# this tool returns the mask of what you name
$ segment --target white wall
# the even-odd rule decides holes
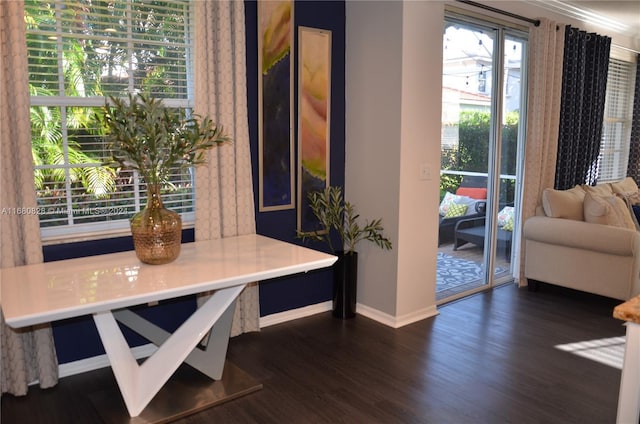
[[[435,289],[439,188],[441,114],[443,7],[441,2],[405,2],[403,10],[402,85],[402,109],[400,147],[400,201],[398,277],[396,315],[405,321],[411,316],[429,314],[429,306],[435,310]],[[424,164],[430,171],[430,180],[420,179],[420,168]]]
[[[346,1],[346,197],[355,204],[362,218],[382,218],[386,234],[395,242],[393,251],[383,251],[369,244],[362,244],[357,248],[360,253],[358,305],[360,312],[393,326],[399,326],[437,313],[435,305],[435,283],[438,223],[441,99],[442,37],[445,5],[468,9],[510,21],[508,18],[453,1]],[[611,36],[616,44],[633,48],[633,40],[604,32],[591,26],[521,1],[486,2],[500,9],[532,18],[544,16],[557,21]],[[419,180],[419,166],[424,163],[431,169],[431,180]]]
[[[402,71],[400,64],[402,57],[402,2],[347,1],[346,8],[346,146],[345,195],[356,207],[362,218],[369,219],[382,218],[386,234],[395,243],[392,251],[383,251],[368,243],[361,243],[358,247],[359,254],[358,303],[390,315],[395,316],[396,291],[399,249],[398,240],[400,174],[400,157],[401,97]]]
[[[399,325],[435,314],[435,274],[437,243],[437,218],[439,170],[443,6],[441,2],[347,1],[346,9],[346,194],[364,218],[382,218],[386,233],[393,239],[393,251],[383,251],[370,244],[362,244],[357,248],[360,253],[358,303],[392,317],[390,325]],[[419,181],[419,168],[424,162],[431,170],[431,181]]]

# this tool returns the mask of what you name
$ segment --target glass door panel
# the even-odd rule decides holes
[[[523,102],[523,41],[513,37],[505,37],[504,30],[447,17],[443,39],[443,85],[439,237],[436,295],[437,301],[450,300],[491,286],[495,283],[511,276],[510,265],[514,221],[518,189],[517,178],[520,160],[519,141],[521,137],[519,123]]]
[[[502,79],[500,149],[498,196],[496,224],[496,236],[494,270],[494,283],[498,283],[506,279],[510,280],[513,274],[511,261],[516,224],[517,212],[519,204],[519,179],[522,150],[524,135],[520,124],[521,116],[526,109],[524,90],[526,78],[526,73],[523,68],[526,39],[513,35],[507,34],[503,36],[504,44],[502,66]]]

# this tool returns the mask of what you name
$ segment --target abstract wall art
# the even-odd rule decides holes
[[[303,232],[315,231],[317,227],[317,221],[308,204],[308,193],[314,191],[322,191],[329,185],[330,141],[330,105],[331,83],[331,31],[304,27],[298,27],[298,197],[298,231]]]
[[[268,211],[294,208],[294,136],[292,127],[293,119],[293,27],[293,0],[278,1],[262,0],[258,4],[258,75],[259,151],[259,211]]]

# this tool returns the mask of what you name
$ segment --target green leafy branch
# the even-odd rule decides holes
[[[198,165],[206,162],[205,151],[217,145],[232,141],[225,135],[222,127],[216,125],[207,117],[201,118],[198,114],[188,118],[184,109],[175,110],[165,107],[161,100],[141,94],[135,95],[129,93],[128,100],[111,97],[109,102],[102,109],[102,114],[95,117],[105,126],[106,138],[111,150],[112,160],[107,165],[118,165],[123,169],[136,170],[143,178],[145,183],[156,185],[167,183],[172,169]]]
[[[332,252],[335,252],[331,239],[332,230],[338,233],[343,248],[346,253],[355,253],[356,244],[362,240],[367,240],[374,243],[382,249],[392,249],[392,242],[383,235],[383,228],[381,219],[376,219],[370,222],[366,221],[362,228],[358,222],[359,216],[356,212],[354,205],[343,199],[341,187],[331,186],[323,190],[308,193],[309,205],[318,222],[320,227],[317,231],[307,232],[299,232],[298,236],[305,240],[309,239],[315,241],[326,242]]]

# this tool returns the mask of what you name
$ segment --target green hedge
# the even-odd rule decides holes
[[[487,169],[489,150],[490,120],[490,112],[469,110],[460,112],[458,129],[459,141],[458,149],[441,151],[441,169],[486,173]],[[516,171],[517,140],[519,116],[518,112],[511,112],[506,115],[506,123],[502,127],[501,174],[515,175]],[[462,179],[462,176],[442,175],[440,181],[441,197],[446,191],[455,192]],[[501,183],[500,201],[506,203],[512,203],[514,198],[514,180],[506,180]]]

